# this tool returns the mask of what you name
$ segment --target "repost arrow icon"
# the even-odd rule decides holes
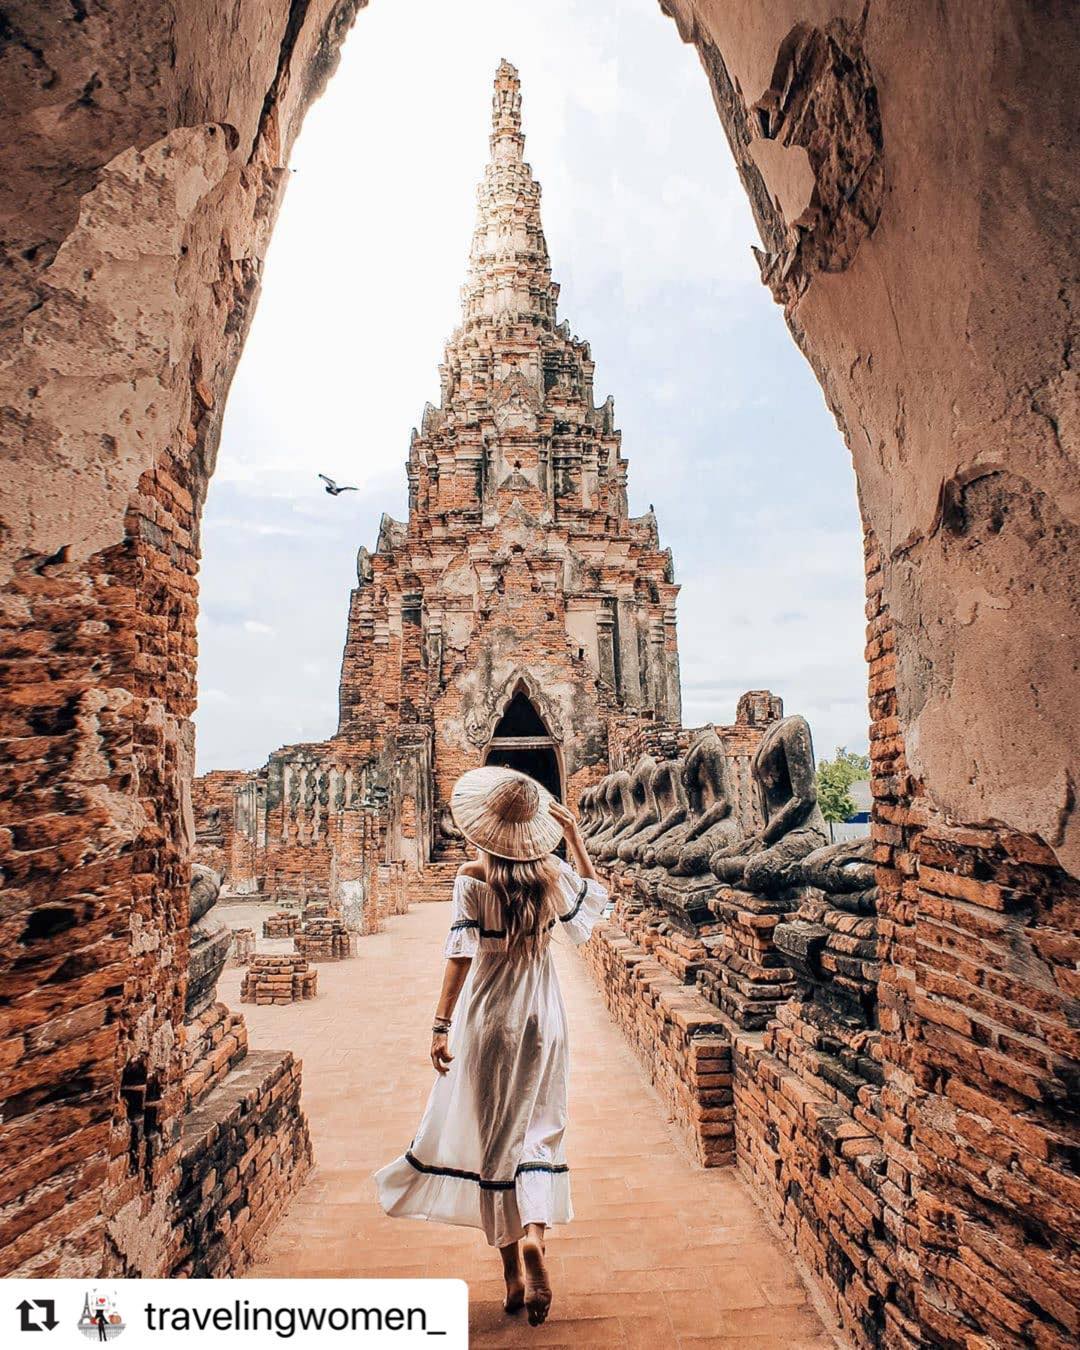
[[[17,1306],[20,1313],[20,1330],[26,1332],[37,1332],[47,1329],[51,1330],[59,1324],[55,1316],[55,1300],[36,1300],[32,1302],[24,1299]],[[31,1320],[31,1313],[35,1307],[44,1310],[44,1325],[35,1320]]]

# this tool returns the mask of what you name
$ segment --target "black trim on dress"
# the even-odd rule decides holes
[[[524,1172],[544,1171],[553,1174],[568,1174],[569,1168],[567,1164],[549,1164],[538,1162],[525,1162],[518,1165],[514,1179],[505,1181],[483,1179],[478,1173],[466,1170],[422,1163],[409,1149],[405,1153],[405,1158],[414,1169],[424,1174],[448,1177],[472,1181],[485,1190],[514,1190],[517,1176]]]
[[[487,939],[505,939],[507,930],[499,929],[484,929],[477,920],[458,920],[450,924],[450,931],[478,928],[479,937]],[[567,923],[573,920],[580,910],[588,890],[588,880],[584,879],[582,883],[570,912],[557,916],[560,922]],[[555,920],[551,920],[544,928],[548,931],[555,926]],[[525,936],[535,936],[537,930],[533,930]]]
[[[575,918],[581,907],[587,893],[588,885],[588,879],[582,881],[582,883],[574,904],[571,910],[566,914],[559,916],[561,921],[565,923],[569,922]]]

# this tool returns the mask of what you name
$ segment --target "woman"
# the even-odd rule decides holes
[[[507,768],[486,767],[463,774],[452,793],[451,810],[462,835],[479,850],[475,861],[463,865],[456,878],[443,984],[432,1032],[431,1059],[438,1075],[418,1131],[407,1153],[376,1173],[380,1202],[387,1214],[478,1227],[502,1254],[508,1314],[525,1308],[532,1326],[545,1321],[552,1298],[545,1258],[545,1229],[572,1219],[568,1170],[562,1145],[567,1115],[568,1044],[565,1011],[550,951],[551,937],[557,930],[578,945],[588,938],[608,899],[585,850],[575,817],[530,777]],[[573,867],[551,855],[563,836]]]

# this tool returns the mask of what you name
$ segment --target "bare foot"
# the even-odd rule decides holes
[[[511,1315],[520,1312],[525,1305],[525,1284],[520,1269],[515,1275],[505,1274],[506,1294],[503,1305],[506,1313]]]
[[[524,1281],[520,1253],[519,1241],[500,1247],[506,1293],[503,1306],[506,1314],[515,1314],[524,1307]]]
[[[535,1326],[542,1324],[546,1320],[552,1299],[549,1277],[544,1258],[544,1246],[534,1239],[525,1238],[521,1245],[525,1276],[524,1304],[527,1310],[529,1324]]]

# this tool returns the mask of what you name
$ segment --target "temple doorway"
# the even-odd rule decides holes
[[[530,776],[540,783],[558,799],[563,800],[562,778],[557,742],[551,735],[544,721],[524,690],[518,688],[512,697],[494,731],[484,757],[485,764],[513,768]]]

